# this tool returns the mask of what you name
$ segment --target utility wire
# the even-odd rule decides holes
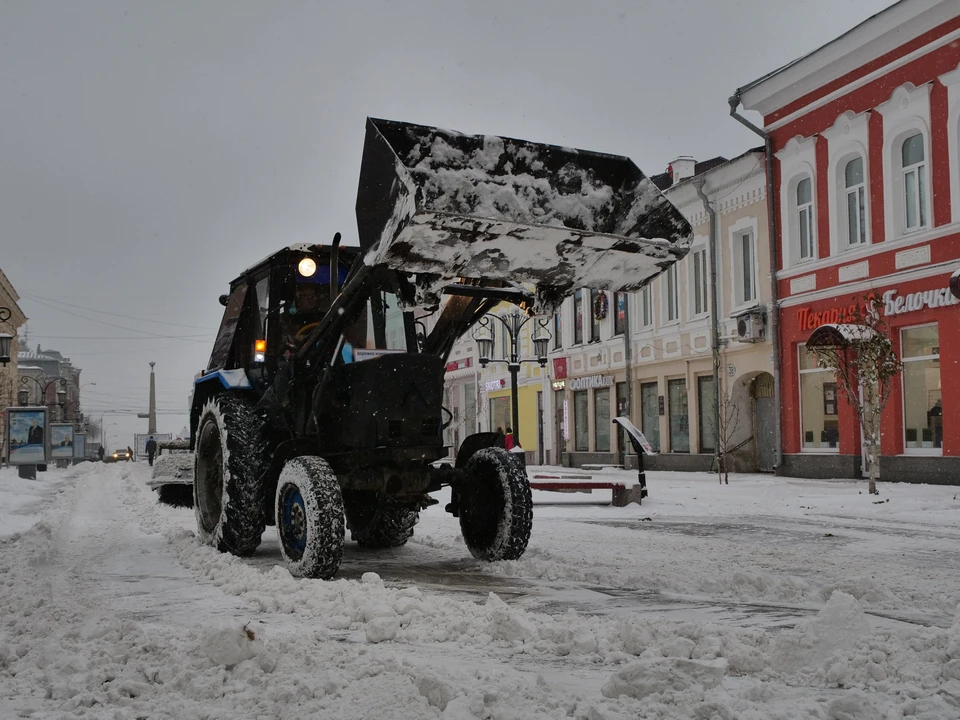
[[[48,303],[35,297],[29,299],[47,307],[81,319],[124,330],[150,336],[154,338],[186,340],[190,342],[202,343],[206,344],[204,340],[194,340],[181,336],[163,335],[128,327],[123,326],[93,318],[88,317]]]
[[[23,293],[22,297],[39,301],[44,300],[60,305],[101,314],[124,318],[133,320],[186,328],[208,330],[211,332],[217,332],[214,328],[203,327],[165,321],[155,320],[95,309],[77,305],[71,302],[65,302],[49,297],[27,293]]]

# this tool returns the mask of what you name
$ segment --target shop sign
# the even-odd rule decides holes
[[[569,384],[570,390],[582,390],[594,388],[601,388],[613,386],[614,381],[612,376],[596,375],[592,376],[571,379]]]
[[[960,304],[960,299],[955,298],[947,287],[900,295],[895,288],[885,291],[882,296],[885,315],[889,317],[928,308],[932,309]],[[801,330],[812,330],[824,324],[837,324],[851,321],[858,315],[855,303],[843,308],[830,308],[817,312],[809,308],[800,308],[797,312],[797,320]]]
[[[506,386],[506,380],[501,378],[501,379],[489,381],[485,383],[485,388],[487,392],[499,390]]]
[[[895,315],[920,310],[927,307],[932,309],[952,305],[960,304],[960,299],[955,298],[947,287],[898,296],[896,290],[889,290],[883,293],[884,311],[887,316]]]
[[[566,380],[556,380],[551,383],[552,389],[555,391],[564,390],[566,385]]]
[[[451,361],[446,364],[445,371],[450,372],[471,367],[472,357],[463,359]]]
[[[570,437],[569,426],[569,402],[566,400],[564,400],[563,405],[563,417],[562,421],[563,429],[563,435],[565,440],[569,441]]]
[[[553,377],[558,380],[565,379],[567,376],[567,358],[553,358]]]

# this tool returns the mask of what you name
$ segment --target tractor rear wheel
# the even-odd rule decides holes
[[[393,497],[373,491],[354,491],[344,492],[344,501],[347,525],[351,532],[351,538],[362,547],[371,548],[389,548],[403,546],[414,533],[414,528],[419,519],[419,512],[408,505],[397,502]]]
[[[292,575],[302,577],[328,579],[335,575],[341,563],[344,544],[344,508],[340,487],[335,475],[325,460],[312,456],[301,456],[288,461],[284,466],[278,480],[275,507],[275,518],[282,554]]]
[[[526,471],[514,457],[504,449],[494,447],[481,449],[471,456],[465,467],[467,478],[458,486],[458,514],[465,544],[476,559],[485,561],[514,560],[522,556],[528,544],[532,528],[532,495]]]
[[[197,428],[194,475],[194,506],[200,540],[221,550],[241,556],[251,556],[260,543],[264,528],[264,489],[259,479],[264,464],[265,446],[263,422],[250,402],[241,397],[224,394],[209,400],[202,409]]]

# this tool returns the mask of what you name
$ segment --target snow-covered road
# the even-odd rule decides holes
[[[702,474],[647,473],[651,494],[642,507],[611,508],[608,490],[589,495],[537,493],[533,539],[523,560],[482,566],[471,559],[442,503],[424,514],[413,541],[405,548],[371,553],[348,543],[339,580],[295,580],[284,569],[272,527],[255,557],[243,561],[197,544],[192,511],[159,506],[145,484],[150,470],[141,464],[86,464],[21,480],[13,469],[0,471],[0,718],[499,718],[694,718],[708,720],[800,718],[956,720],[960,715],[960,626],[952,626],[959,599],[960,502],[956,488],[881,484],[881,498],[867,496],[864,484],[734,475],[728,487]]]

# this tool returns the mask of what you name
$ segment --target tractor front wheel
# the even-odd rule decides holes
[[[480,449],[466,463],[466,478],[458,487],[458,514],[465,544],[476,559],[485,561],[514,560],[522,556],[528,544],[532,528],[532,495],[526,471],[505,449],[495,447]]]
[[[194,507],[201,541],[222,551],[241,556],[251,556],[260,543],[264,528],[264,491],[260,479],[266,445],[263,434],[263,422],[250,402],[241,397],[225,394],[215,397],[204,405],[198,422],[194,472]]]
[[[343,499],[337,478],[325,460],[312,456],[301,456],[291,460],[284,465],[278,480],[275,507],[275,516],[282,554],[292,575],[299,577],[330,579],[336,574],[342,559],[345,532]]]

